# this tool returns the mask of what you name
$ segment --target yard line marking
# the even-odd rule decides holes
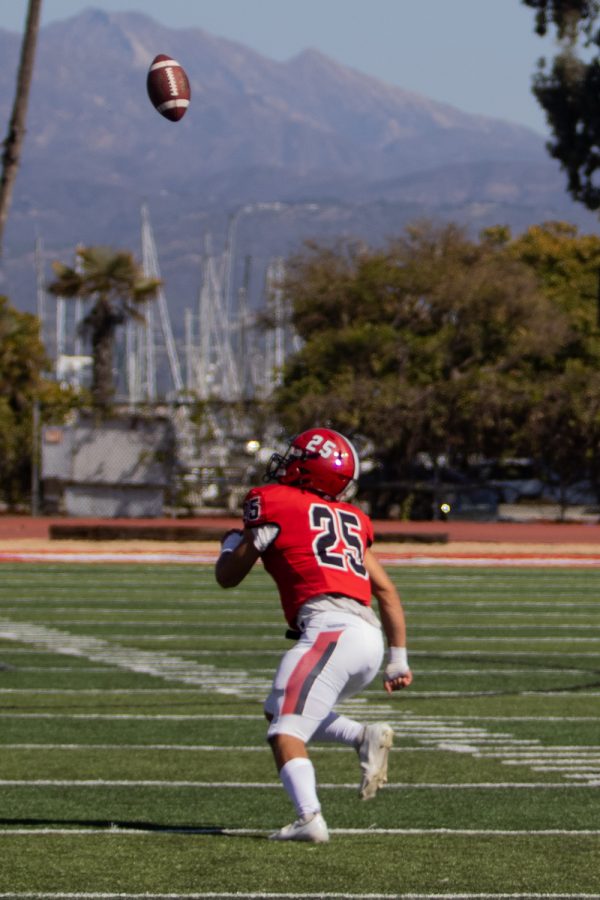
[[[482,893],[438,894],[411,893],[393,894],[371,893],[365,894],[330,892],[309,893],[221,892],[186,893],[127,893],[79,892],[75,893],[61,892],[22,892],[0,893],[2,900],[241,900],[305,900],[600,900],[600,894],[519,893],[502,893],[486,894]]]
[[[23,666],[19,665],[18,668],[19,673],[61,673],[66,672],[76,674],[113,674],[109,667],[68,666]],[[11,654],[16,651],[11,650]],[[33,688],[29,690],[38,690]]]
[[[473,721],[477,722],[481,721],[486,722],[523,722],[546,723],[561,723],[565,722],[580,723],[590,722],[596,723],[599,716],[592,714],[585,716],[530,715],[522,715],[514,714],[512,715],[476,715],[454,716],[443,716],[443,721],[451,723]],[[432,717],[423,717],[424,721],[429,718],[433,721],[439,719]],[[410,712],[401,714],[410,717]]]
[[[502,554],[498,553],[480,554],[452,554],[429,556],[418,554],[379,551],[378,556],[384,565],[396,567],[446,566],[453,567],[546,567],[550,568],[569,567],[575,568],[600,566],[600,555],[594,553],[584,554],[524,553]],[[78,551],[56,550],[19,552],[6,550],[0,552],[0,562],[21,562],[98,563],[112,562],[156,564],[164,563],[214,564],[218,556],[218,548],[213,549],[207,548],[200,552],[194,550],[164,551]]]
[[[67,751],[85,751],[100,750],[111,751],[134,750],[138,751],[199,752],[255,752],[269,755],[269,749],[266,745],[245,745],[149,744],[77,744],[45,743],[0,743],[0,750],[16,750],[41,751],[45,752],[54,750]],[[342,745],[322,744],[311,746],[311,753],[348,753],[348,748]],[[397,754],[426,753],[432,750],[428,747],[392,747],[392,753]]]
[[[196,696],[198,692],[193,688],[143,688],[137,689],[125,688],[121,689],[117,688],[104,689],[90,688],[71,689],[51,688],[0,688],[0,694],[24,694],[57,695],[130,695],[167,694],[182,694]]]
[[[218,556],[218,551],[194,552],[196,551],[158,552],[136,550],[138,551],[95,551],[89,552],[75,551],[26,551],[20,552],[0,551],[0,562],[30,562],[99,563],[109,562],[148,563],[177,563],[210,564],[215,562]]]
[[[82,657],[94,662],[102,662],[124,670],[146,674],[166,680],[193,685],[199,690],[238,696],[242,698],[262,699],[270,689],[271,679],[239,671],[220,670],[212,664],[202,664],[160,652],[141,650],[83,635],[74,635],[66,631],[31,624],[0,619],[0,638],[40,646],[52,652]],[[405,716],[400,721],[403,734],[442,750],[469,754],[476,757],[483,747],[500,742],[506,748],[523,744],[510,734],[491,734],[484,728],[465,725],[461,719],[451,720],[446,718]],[[385,709],[385,716],[393,721],[397,716],[389,716],[389,710],[376,703],[365,709],[365,698],[359,698],[342,705],[345,710],[356,712],[366,721]],[[556,771],[572,786],[596,786],[599,778],[594,770],[575,785],[570,773],[570,766]],[[110,719],[151,719],[158,722],[160,716],[112,715]],[[53,714],[0,713],[0,717],[48,717]],[[454,692],[415,692],[412,696],[452,696]],[[72,714],[72,718],[102,719],[107,716],[95,714]],[[189,715],[161,716],[167,719],[183,721],[197,718]],[[539,742],[531,741],[530,745],[543,755],[543,749]],[[97,689],[90,689],[89,694],[98,694]],[[69,696],[69,690],[57,692]]]
[[[281,782],[226,782],[177,780],[95,779],[69,780],[62,779],[0,779],[0,785],[6,787],[61,787],[84,788],[107,787],[147,787],[171,789],[187,788],[210,789],[281,789]],[[554,782],[513,782],[427,783],[393,782],[386,784],[386,790],[509,790],[513,789],[544,790],[570,790],[574,788],[587,788],[600,786],[600,780],[595,780],[588,783]],[[332,790],[356,790],[356,783],[319,783],[319,789]]]
[[[448,635],[444,636],[444,642],[474,642],[525,643],[542,643],[555,642],[557,637],[530,636],[526,637],[512,636],[493,636],[489,637],[478,635],[469,636],[460,634],[462,635]],[[561,638],[567,643],[597,643],[600,639],[599,637],[586,637],[571,636]],[[418,641],[433,640],[437,640],[436,634],[432,631],[431,635],[419,634]],[[221,639],[228,639],[225,635]]]
[[[150,642],[164,643],[189,640],[194,637],[201,638],[202,642],[231,642],[239,639],[238,634],[208,634],[202,633],[196,636],[187,634],[144,634],[137,632],[133,634],[115,633],[110,636],[118,641],[132,640]],[[443,640],[447,643],[462,643],[473,642],[522,644],[533,643],[556,643],[558,638],[554,636],[499,636],[467,635],[459,634],[457,635],[446,635]],[[595,644],[600,642],[600,637],[574,636],[560,637],[567,644]],[[421,633],[414,639],[420,642],[435,641],[439,640],[436,626],[431,626],[431,630],[426,633]],[[276,642],[282,637],[280,628],[278,633],[271,635],[260,634],[251,636],[253,641]],[[420,651],[425,653],[429,651]]]
[[[567,745],[559,746],[553,745],[545,748],[545,758],[550,757],[559,758],[576,754],[579,757],[585,756],[600,757],[600,746],[596,745],[582,745],[578,747],[571,745]],[[513,752],[504,754],[508,758],[524,759],[533,758],[538,751],[535,749],[518,749]],[[483,757],[493,757],[501,755],[495,752],[486,752],[481,754]]]
[[[434,622],[430,624],[414,624],[411,629],[417,633],[432,628],[437,631],[456,630],[465,631],[496,630],[500,629],[509,631],[514,630],[521,631],[525,629],[533,631],[540,630],[570,630],[577,629],[586,631],[597,630],[600,626],[587,623],[583,624],[576,624],[561,622],[546,623],[537,621],[524,623],[495,623],[491,624],[481,623],[456,625],[452,623],[439,624]],[[71,624],[82,624],[79,621]],[[118,624],[131,624],[122,622]],[[487,619],[488,613],[484,613]]]
[[[443,676],[447,678],[467,676],[477,676],[498,675],[503,677],[510,676],[531,675],[531,669],[510,667],[510,671],[506,668],[490,669],[485,668],[455,669],[420,669],[420,678],[432,676]],[[112,670],[107,666],[102,667],[82,666],[30,666],[18,664],[18,673],[28,673],[45,674],[49,673],[92,674],[100,674],[113,675]],[[590,676],[590,670],[584,668],[560,669],[560,675]],[[273,669],[269,668],[253,667],[253,674],[272,677]],[[557,670],[553,667],[535,669],[536,674],[546,674],[557,675]],[[194,689],[178,689],[174,688],[162,689],[150,689],[138,689],[142,691],[154,692],[162,690],[171,692],[177,690],[192,693]],[[41,689],[33,687],[18,689],[0,689],[4,693],[9,691],[36,692]],[[375,693],[372,687],[364,693]],[[75,693],[85,689],[70,689]],[[278,651],[272,655],[281,656]],[[16,651],[10,650],[11,655]],[[214,653],[208,654],[214,656]]]
[[[183,752],[211,752],[215,751],[226,752],[234,751],[249,752],[270,753],[268,746],[264,745],[202,745],[192,744],[188,745],[166,744],[69,744],[47,743],[13,743],[11,744],[0,744],[0,750],[39,750],[45,752],[55,750],[66,751],[111,750],[120,751],[125,750]],[[320,745],[311,748],[313,752],[334,752],[347,753],[347,747],[331,745]],[[394,753],[428,752],[429,748],[421,747],[405,748],[393,748]]]
[[[130,609],[106,610],[106,617],[91,619],[82,607],[82,618],[53,618],[52,624],[63,628],[84,625],[96,628],[119,626],[136,628],[185,629],[194,628],[202,637],[204,628],[239,631],[257,629],[270,630],[281,636],[282,628],[279,622],[236,621],[210,620],[196,616],[187,618],[182,616],[176,624],[172,618],[166,619],[150,618],[148,611],[139,619],[123,619],[119,616],[132,613]],[[569,631],[579,630],[587,632],[600,630],[600,624],[591,623],[589,615],[581,614],[580,618],[586,620],[580,624],[572,621],[565,621],[565,614],[554,614],[559,621],[554,621],[541,612],[534,615],[536,620],[518,623],[508,622],[489,624],[485,622],[469,624],[436,623],[434,614],[421,616],[420,624],[413,624],[412,630],[416,635],[433,630],[437,632],[453,630],[463,632],[495,631],[499,630],[510,631]],[[472,614],[487,618],[495,616],[502,619],[515,618],[515,612],[495,613],[485,612]],[[36,616],[47,614],[48,610],[28,607],[27,612]],[[4,608],[5,613],[14,612],[21,613],[21,609]],[[172,631],[169,637],[175,638],[180,636],[176,631]],[[136,631],[136,636],[140,635],[144,636],[142,632]],[[227,635],[214,635],[215,639]],[[439,612],[440,617],[448,614]],[[56,609],[52,608],[52,613],[56,614]],[[534,614],[527,614],[533,618]],[[569,619],[575,618],[572,614]]]
[[[2,603],[5,615],[25,612],[37,616],[51,614],[57,617],[53,623],[106,625],[113,623],[115,617],[139,615],[139,618],[122,619],[119,624],[169,626],[174,624],[172,618],[161,618],[165,612],[165,608],[130,606],[125,598],[112,600],[118,607],[96,606],[97,600],[91,599],[85,602],[75,598],[71,605],[58,605],[49,594],[39,604],[36,598],[23,598],[16,604]],[[487,624],[488,619],[511,619],[505,626],[510,628],[569,627],[583,627],[594,618],[593,627],[599,626],[597,611],[592,607],[581,612],[572,610],[581,608],[581,604],[556,603],[553,599],[553,608],[550,612],[541,604],[535,604],[531,610],[524,612],[509,605],[504,608],[501,603],[495,603],[490,610],[491,601],[481,603],[475,602],[448,605],[453,611],[459,607],[464,611],[468,609],[470,618],[482,621],[465,627],[472,629],[496,627]],[[178,615],[178,623],[233,628],[243,624],[248,628],[254,624],[251,618],[244,622],[239,620],[240,608],[224,608],[208,600],[187,603],[184,610],[170,599],[169,604]],[[436,624],[436,619],[448,618],[448,610],[442,601],[435,601],[432,605],[419,598],[418,603],[421,622]],[[266,603],[244,605],[244,613],[248,610],[269,612],[273,608]],[[209,610],[219,612],[218,619],[203,618]],[[280,624],[273,622],[263,624],[270,628],[281,628]],[[457,627],[446,622],[440,628]],[[99,618],[88,619],[91,612]],[[102,598],[103,604],[111,598]],[[569,609],[568,613],[556,610]],[[73,618],[63,619],[67,614]]]
[[[493,657],[506,657],[513,660],[516,654],[529,658],[542,657],[547,660],[549,656],[558,656],[562,659],[567,658],[574,658],[578,660],[584,658],[598,659],[598,652],[584,651],[571,652],[563,650],[553,653],[546,651],[510,651],[498,649],[493,649]],[[219,648],[218,650],[204,649],[178,649],[178,657],[197,657],[208,656],[213,657],[217,654],[222,657],[250,656],[255,657],[257,653],[256,649],[229,649]],[[436,657],[452,659],[457,658],[472,657],[476,659],[480,657],[488,657],[490,651],[482,651],[470,649],[436,651]],[[27,648],[9,648],[10,655],[45,655],[38,650]],[[266,648],[260,650],[260,656],[281,658],[281,649],[270,650]],[[415,649],[410,653],[414,657],[429,657],[432,651]],[[3,637],[0,633],[0,641]]]
[[[396,567],[409,566],[417,566],[482,567],[486,568],[501,567],[593,567],[600,566],[600,556],[595,555],[585,556],[545,556],[541,555],[521,556],[496,556],[492,554],[475,557],[455,556],[407,556],[403,557],[387,555],[379,551],[378,557],[383,564]]]
[[[218,642],[226,642],[239,640],[239,636],[235,634],[231,635],[225,634],[207,634],[203,633],[197,636],[186,634],[162,634],[158,635],[142,634],[138,632],[134,634],[111,634],[111,637],[118,641],[126,641],[131,640],[164,643],[188,640],[201,637],[201,641]],[[269,635],[260,634],[251,636],[253,641],[257,641],[274,642],[282,637],[281,629],[279,629],[279,634]],[[591,638],[590,641],[592,643],[597,639]],[[557,638],[548,639],[556,642]],[[214,653],[219,653],[218,648]],[[582,638],[579,640],[583,641],[586,639]]]
[[[502,696],[504,692],[499,690],[493,690],[485,691],[481,690],[469,691],[462,690],[450,691],[417,691],[411,690],[410,694],[410,698],[452,698],[487,697]],[[577,697],[581,698],[600,697],[600,691],[577,690]],[[555,690],[557,691],[543,691],[543,695],[544,699],[558,697],[565,699],[565,691]],[[514,691],[513,694],[520,697],[539,696],[540,691]]]
[[[529,650],[516,652],[527,656],[527,658],[542,656],[545,660],[550,655],[560,656],[561,659],[565,657],[588,658],[598,659],[598,652],[565,651],[564,653],[562,649],[554,654],[546,651],[541,651]],[[459,650],[450,650],[436,651],[436,657],[443,658],[457,658],[461,659],[467,656],[475,658],[489,656],[489,650],[463,649]],[[515,652],[503,650],[493,650],[494,657],[500,657],[505,656],[510,658],[514,658]],[[415,649],[411,651],[411,656],[422,656],[427,657],[432,653],[430,651]]]
[[[10,713],[0,712],[0,719],[42,719],[109,720],[174,721],[217,720],[251,720],[264,722],[264,716],[256,714],[159,714],[154,715],[144,714],[115,714],[89,713],[65,713],[61,712],[49,713]]]
[[[43,647],[57,653],[83,657],[95,662],[103,662],[128,671],[139,672],[160,678],[194,685],[201,690],[209,688],[213,692],[261,700],[270,689],[271,679],[255,678],[245,671],[219,671],[214,665],[197,663],[174,656],[123,646],[93,637],[74,635],[68,632],[31,624],[0,619],[0,638]]]
[[[150,620],[147,616],[138,620],[123,620],[114,615],[116,611],[112,611],[112,617],[100,620],[87,618],[75,619],[54,619],[52,624],[63,627],[79,626],[84,624],[88,627],[118,626],[156,628],[174,627],[173,620]],[[195,628],[201,635],[204,628],[220,628],[226,630],[230,629],[237,631],[244,629],[262,629],[277,631],[280,636],[283,630],[279,623],[256,622],[245,622],[241,621],[231,622],[201,620],[195,618],[191,620],[181,619],[177,625],[183,629]],[[538,626],[550,628],[569,627],[566,625],[555,625],[551,624],[547,626]],[[135,635],[144,637],[143,633],[136,631]],[[176,638],[180,635],[174,633],[169,637]],[[28,608],[27,612],[31,614],[32,610]],[[572,627],[586,627],[576,625]],[[127,612],[125,609],[120,612]]]
[[[4,835],[14,836],[51,835],[142,835],[169,832],[204,833],[230,835],[269,834],[271,829],[252,828],[190,827],[181,828],[177,826],[151,827],[141,825],[138,827],[120,826],[114,822],[104,827],[93,826],[88,828],[74,827],[13,827],[3,825],[0,829],[0,838]],[[536,836],[562,836],[567,837],[600,836],[600,830],[596,829],[462,829],[440,828],[388,828],[369,827],[365,828],[328,828],[331,834],[361,835],[373,834],[392,835],[417,836],[431,835],[476,837],[481,836],[505,836],[509,837]]]
[[[514,675],[531,674],[531,668],[517,668],[512,666],[509,668],[456,668],[452,669],[434,668],[420,668],[420,677],[431,676],[460,677],[466,675],[472,676],[489,675]],[[112,674],[111,668],[107,667],[78,665],[74,666],[35,666],[19,665],[18,669],[20,673],[75,673]],[[584,667],[560,668],[560,675],[589,675],[594,673]],[[536,667],[535,674],[557,674],[557,669],[553,667]],[[253,673],[272,676],[273,668],[253,667]],[[24,654],[34,652],[29,650],[10,650],[11,654],[19,652]],[[249,655],[250,651],[243,651],[245,655]],[[207,651],[211,656],[215,652]],[[279,650],[273,655],[280,655]],[[34,688],[22,690],[38,690]],[[172,688],[165,690],[176,690]]]

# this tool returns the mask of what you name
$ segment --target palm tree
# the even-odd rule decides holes
[[[67,299],[87,299],[93,303],[79,325],[81,333],[90,338],[92,351],[92,401],[96,410],[102,414],[109,413],[115,390],[113,371],[114,348],[116,329],[130,319],[144,321],[139,307],[155,296],[161,284],[160,280],[146,277],[130,252],[118,251],[105,247],[77,247],[75,265],[71,267],[57,261],[52,264],[56,277],[47,287],[51,294]]]
[[[42,0],[29,0],[27,16],[21,51],[13,108],[7,135],[3,143],[2,164],[2,171],[0,179],[0,257],[2,257],[4,233],[20,158],[20,153],[25,133],[25,125],[30,88],[32,80],[40,17],[41,13]]]

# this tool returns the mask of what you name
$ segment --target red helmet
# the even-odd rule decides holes
[[[356,484],[359,474],[359,462],[357,453],[350,441],[341,434],[328,428],[314,428],[298,434],[291,442],[284,456],[277,454],[272,455],[267,468],[266,477],[275,479],[278,483],[312,490],[329,499],[339,500],[350,495]]]

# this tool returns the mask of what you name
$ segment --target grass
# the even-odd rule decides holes
[[[0,598],[0,897],[187,897],[273,895],[316,897],[600,897],[600,830],[597,819],[600,778],[600,569],[389,568],[401,590],[408,616],[414,684],[406,693],[388,698],[377,684],[345,706],[346,713],[364,721],[389,720],[397,734],[390,764],[390,784],[369,804],[356,799],[357,761],[352,751],[317,745],[312,752],[332,841],[326,846],[271,844],[266,834],[294,818],[264,740],[263,699],[279,656],[288,647],[273,585],[259,569],[238,589],[224,593],[215,585],[210,567],[183,565],[2,564]]]

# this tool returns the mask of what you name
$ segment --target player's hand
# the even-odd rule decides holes
[[[407,687],[412,683],[413,677],[412,673],[410,670],[400,673],[393,671],[392,666],[388,665],[384,672],[384,689],[387,693],[391,693],[395,691],[401,690]]]

